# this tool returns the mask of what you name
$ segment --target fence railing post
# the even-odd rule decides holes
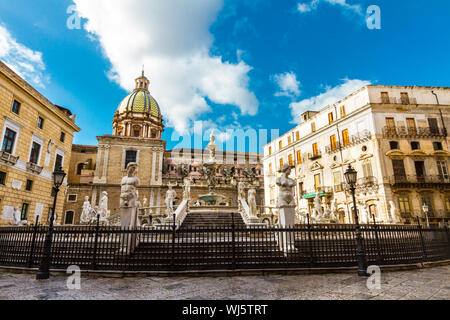
[[[232,212],[232,270],[235,270],[236,268],[236,249],[235,244],[236,246],[235,239],[235,221],[234,212]]]
[[[314,265],[313,248],[312,242],[312,238],[311,229],[312,227],[310,223],[310,217],[308,212],[307,216],[307,220],[308,236],[308,243],[310,259],[310,267],[313,267]]]
[[[425,244],[423,232],[423,229],[421,225],[419,217],[417,217],[417,220],[419,232],[421,243],[423,254],[423,262],[425,262],[427,261],[427,257]]]
[[[383,262],[383,258],[381,252],[381,248],[379,238],[378,230],[378,226],[376,223],[375,215],[373,215],[374,228],[376,245],[377,249],[377,262],[379,265]]]
[[[92,271],[97,269],[96,259],[97,261],[97,252],[98,240],[99,232],[100,214],[97,214],[97,219],[95,231],[94,249],[93,252]]]
[[[175,268],[175,246],[176,228],[176,215],[174,212],[173,216],[172,231],[172,238],[171,263],[171,269],[174,270]]]
[[[33,262],[33,257],[35,246],[37,231],[39,220],[39,216],[36,216],[36,219],[33,232],[31,247],[28,262],[27,264],[28,268],[32,268]]]

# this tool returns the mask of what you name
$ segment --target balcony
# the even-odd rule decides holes
[[[0,151],[0,160],[7,163],[11,165],[15,165],[17,162],[19,158],[20,157],[15,157],[5,151]]]
[[[309,153],[308,155],[308,159],[310,160],[314,160],[318,159],[322,157],[322,152],[318,151],[320,152],[314,153]]]
[[[427,188],[425,187],[445,189],[450,188],[450,176],[434,175],[426,175],[422,176],[414,175],[406,175],[404,176],[399,176],[385,177],[384,181],[395,187],[399,188],[418,187]]]
[[[384,99],[384,97],[381,101],[381,103],[386,104],[391,104],[410,105],[417,105],[417,99],[415,98],[398,98],[391,97]]]
[[[27,162],[26,166],[27,170],[36,174],[40,174],[42,172],[43,168],[44,167],[41,167],[36,164],[31,162]]]
[[[370,131],[366,130],[365,130],[361,132],[360,132],[355,135],[350,136],[347,144],[336,142],[336,146],[334,148],[330,145],[326,146],[326,153],[328,154],[332,154],[340,151],[346,148],[348,148],[359,144],[369,140],[373,137]]]
[[[408,128],[403,126],[399,127],[387,127],[387,126],[383,128],[383,137],[386,138],[445,138],[447,135],[446,129],[425,127],[421,128]]]
[[[302,193],[302,197],[303,199],[307,199],[314,198],[318,192],[320,196],[328,196],[333,194],[333,188],[331,187],[319,187],[315,189],[317,190],[313,190],[303,191]]]

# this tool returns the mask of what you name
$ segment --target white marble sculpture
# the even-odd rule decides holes
[[[389,202],[390,208],[388,216],[389,223],[393,223],[396,222],[397,213],[397,209],[395,205],[394,201],[390,200]]]
[[[241,199],[245,199],[245,183],[243,181],[239,181],[238,184],[238,198]]]
[[[142,204],[144,208],[146,208],[148,200],[145,196],[143,199],[143,200]]]
[[[295,180],[291,179],[289,176],[291,172],[291,169],[289,165],[284,165],[280,171],[281,177],[277,178],[276,183],[278,187],[278,201],[277,205],[279,210],[279,222],[281,227],[285,228],[289,228],[294,227],[295,223],[295,204],[294,200],[293,189],[296,184]],[[286,254],[290,251],[295,250],[294,248],[293,237],[288,237],[288,233],[282,233],[279,245],[281,250]]]
[[[85,196],[85,200],[82,207],[82,213],[80,218],[80,222],[83,224],[87,224],[90,222],[91,218],[90,216],[91,212],[91,205],[89,201],[89,197],[87,196]]]
[[[320,197],[320,193],[318,192],[317,192],[314,200],[313,217],[314,219],[319,220],[321,219],[324,213]]]
[[[362,224],[367,224],[368,222],[368,212],[366,203],[362,202],[360,204],[359,221]]]
[[[106,191],[102,191],[102,196],[100,200],[98,212],[100,215],[100,221],[106,223],[108,223],[108,219],[110,216],[110,210],[108,210],[108,195]]]
[[[18,207],[14,207],[13,212],[13,218],[14,220],[13,225],[16,226],[22,226],[21,215],[21,213]]]
[[[176,190],[173,190],[171,185],[169,185],[169,188],[167,192],[166,193],[165,203],[166,205],[166,214],[169,218],[174,212],[174,205],[175,199],[177,195],[175,191]]]
[[[257,216],[257,209],[256,194],[256,190],[252,188],[248,190],[248,200],[249,212],[251,216]]]
[[[191,185],[191,179],[188,177],[184,179],[183,197],[183,199],[187,199],[188,200],[190,199]]]
[[[136,177],[137,165],[136,163],[129,163],[127,167],[127,175],[122,178],[121,184],[120,207],[123,208],[132,208],[136,207],[137,196],[136,189],[140,182],[138,178]]]

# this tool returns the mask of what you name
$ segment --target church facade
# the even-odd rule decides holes
[[[66,194],[62,223],[68,225],[80,223],[83,204],[87,196],[93,208],[98,205],[102,193],[106,191],[108,195],[108,206],[112,216],[119,215],[120,184],[128,164],[134,162],[138,164],[137,176],[141,182],[138,190],[141,207],[147,208],[145,212],[163,220],[165,209],[164,200],[170,185],[177,194],[175,205],[182,201],[182,188],[186,178],[191,178],[191,204],[206,205],[198,197],[208,193],[208,183],[204,163],[209,157],[209,151],[197,149],[186,149],[166,150],[166,142],[162,138],[164,127],[163,119],[159,105],[149,92],[150,80],[143,74],[135,80],[137,86],[120,104],[112,119],[113,131],[111,135],[97,136],[98,146],[73,145],[68,178],[68,188]],[[237,181],[244,181],[249,185],[255,186],[257,191],[257,204],[263,209],[264,204],[262,155],[253,153],[217,151],[216,159],[222,166],[216,173],[218,183],[216,192],[225,195],[225,200],[215,205],[220,206],[237,207]]]

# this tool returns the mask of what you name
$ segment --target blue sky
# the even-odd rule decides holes
[[[0,60],[5,61],[54,103],[68,107],[77,115],[77,123],[83,130],[75,136],[74,143],[96,145],[96,136],[112,133],[111,120],[118,105],[131,89],[143,63],[151,83],[151,92],[160,104],[167,127],[163,136],[170,148],[181,145],[173,140],[178,132],[191,132],[195,121],[200,121],[204,129],[216,128],[219,133],[237,129],[278,129],[281,135],[294,126],[298,114],[306,109],[317,109],[345,96],[365,84],[450,86],[450,35],[448,23],[450,2],[442,0],[389,1],[375,0],[314,0],[280,1],[258,0],[133,0],[129,1],[83,0],[0,1]],[[366,24],[366,10],[371,5],[378,5],[381,10],[381,30],[369,30]],[[68,29],[67,20],[76,12],[69,10],[74,3],[81,18],[81,29]],[[236,147],[240,150],[256,151],[257,145]],[[218,142],[226,141],[227,135],[221,134]],[[203,146],[210,134],[206,131]],[[262,138],[258,145],[265,145]]]

